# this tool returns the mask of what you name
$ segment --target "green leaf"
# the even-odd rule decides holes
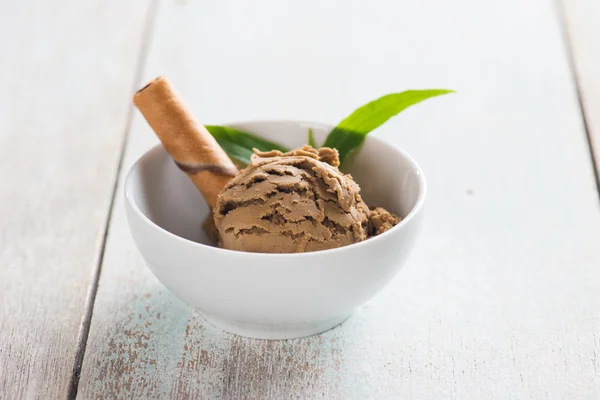
[[[241,164],[240,166],[244,167],[250,163],[251,155],[253,154],[253,150],[238,145],[232,142],[226,141],[218,141],[218,142],[221,147],[227,154],[231,158]]]
[[[253,153],[253,149],[255,148],[261,151],[279,150],[286,153],[289,150],[282,146],[266,140],[252,134],[235,129],[230,127],[213,125],[205,125],[207,129],[227,154],[231,158],[245,165],[250,164],[250,158]]]
[[[312,128],[309,128],[308,131],[308,145],[312,146],[314,148],[318,148],[318,147],[315,140],[314,135]]]
[[[362,144],[367,134],[380,126],[392,117],[411,106],[429,98],[455,92],[451,90],[437,89],[432,89],[428,90],[410,90],[398,93],[388,94],[359,108],[348,117],[341,122],[331,131],[327,137],[323,147],[337,148],[340,156],[340,162],[342,162],[355,150]]]

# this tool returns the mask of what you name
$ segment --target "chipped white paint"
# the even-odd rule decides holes
[[[565,27],[568,33],[569,44],[571,51],[573,65],[579,88],[582,104],[597,170],[600,171],[600,76],[598,72],[600,68],[600,26],[600,2],[593,0],[562,0],[565,19]],[[599,189],[600,191],[600,177],[597,176]]]
[[[49,399],[66,398],[75,357],[79,330],[85,310],[85,302],[93,272],[97,264],[127,118],[128,99],[133,83],[147,2],[89,1],[64,1],[59,5],[45,1],[8,1],[1,4],[0,19],[0,188],[0,399],[36,398]]]
[[[210,326],[163,288],[145,267],[127,232],[121,186],[111,227],[80,385],[79,397],[192,398],[378,398],[532,399],[563,398],[594,399],[600,395],[600,248],[600,215],[581,117],[554,4],[552,0],[485,2],[475,0],[403,2],[258,2],[163,2],[160,11],[144,78],[167,73],[204,123],[214,123],[267,117],[307,119],[335,123],[353,108],[383,93],[406,88],[447,87],[459,90],[453,98],[428,102],[411,109],[376,133],[409,151],[424,167],[430,186],[425,229],[410,263],[388,289],[343,325],[319,336],[290,341],[268,342],[231,336]],[[124,169],[156,141],[140,116],[135,114]]]

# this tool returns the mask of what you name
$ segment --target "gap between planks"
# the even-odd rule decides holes
[[[583,99],[582,81],[577,70],[577,63],[575,55],[575,51],[573,42],[575,39],[569,28],[569,24],[566,13],[567,13],[566,7],[568,7],[568,0],[556,0],[555,2],[560,26],[562,31],[563,41],[567,55],[567,60],[571,69],[572,77],[576,91],[578,104],[580,111],[589,151],[589,155],[592,166],[598,199],[600,202],[600,159],[597,159],[594,147],[594,141],[592,137],[592,133]]]
[[[114,183],[105,224],[99,250],[88,293],[86,297],[84,308],[84,314],[80,326],[77,341],[77,346],[75,356],[67,398],[70,400],[77,397],[79,383],[91,322],[104,256],[108,234],[114,209],[117,190],[120,180],[120,175],[123,165],[124,157],[127,146],[133,115],[133,103],[130,101],[117,167],[114,179]],[[147,15],[142,36],[142,42],[133,82],[132,93],[136,91],[139,86],[149,49],[149,45],[156,18],[159,0],[151,0],[147,11]]]

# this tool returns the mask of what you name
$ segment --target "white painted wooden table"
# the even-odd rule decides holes
[[[600,202],[593,160],[600,161],[600,3],[596,0],[542,0],[302,1],[195,1],[40,0],[4,2],[0,9],[0,384],[0,398],[181,398],[268,399],[307,398],[346,399],[600,399]],[[335,123],[355,107],[382,94],[409,88],[455,88],[458,93],[410,109],[374,133],[407,150],[423,165],[430,186],[425,229],[407,266],[387,289],[343,325],[319,336],[287,341],[261,341],[232,336],[211,326],[159,284],[143,263],[128,232],[123,207],[122,178],[133,161],[157,141],[139,114],[131,109],[130,96],[144,81],[160,74],[169,75],[204,123],[221,123],[258,118],[303,119]]]

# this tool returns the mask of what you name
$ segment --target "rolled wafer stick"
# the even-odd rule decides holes
[[[211,208],[215,206],[217,197],[227,182],[239,172],[237,168],[205,127],[196,120],[188,108],[168,80],[163,77],[158,77],[150,82],[136,93],[133,98],[134,103],[143,115],[179,168],[188,174]]]

